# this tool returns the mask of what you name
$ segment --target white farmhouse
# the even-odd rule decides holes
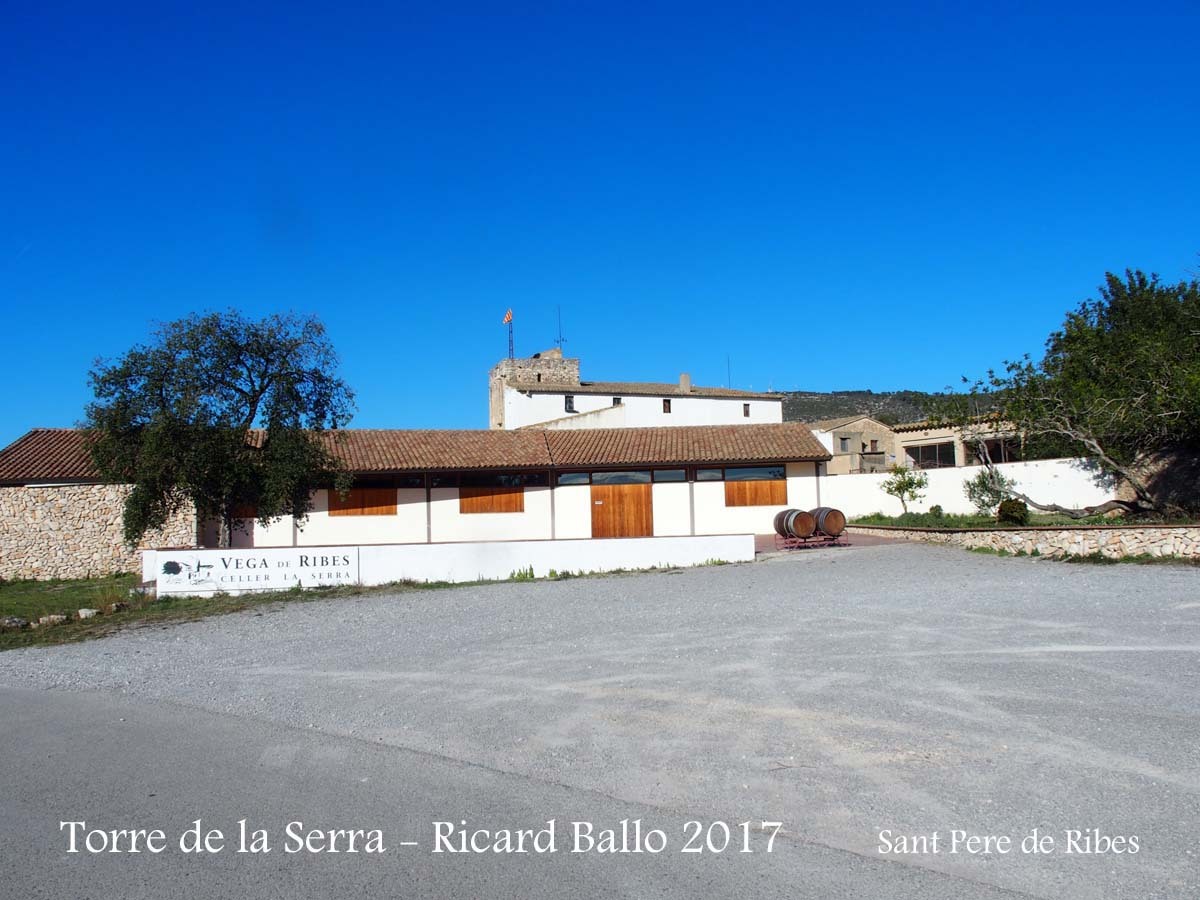
[[[580,377],[580,359],[563,358],[561,350],[555,349],[524,358],[503,360],[492,369],[489,379],[489,428],[510,430],[532,426],[555,429],[656,427],[698,425],[772,424],[783,422],[782,394],[693,386],[689,376],[683,373],[677,383],[583,381]]]

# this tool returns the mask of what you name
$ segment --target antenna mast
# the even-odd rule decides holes
[[[562,332],[561,306],[557,306],[558,335],[555,342],[561,352],[563,344],[568,340],[564,338]]]

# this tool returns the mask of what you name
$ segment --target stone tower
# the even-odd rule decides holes
[[[544,385],[567,388],[580,385],[580,362],[578,358],[564,358],[561,349],[557,348],[534,354],[528,358],[504,359],[494,366],[489,375],[489,429],[504,429],[504,387],[518,388]]]

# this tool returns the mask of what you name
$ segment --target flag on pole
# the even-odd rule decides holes
[[[513,319],[513,313],[511,308],[509,308],[506,313],[502,321],[502,324],[508,324],[512,323]]]

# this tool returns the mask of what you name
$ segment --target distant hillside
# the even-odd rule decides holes
[[[925,418],[927,405],[934,394],[916,391],[875,392],[868,390],[853,391],[813,392],[784,392],[783,415],[785,421],[812,421],[861,414],[869,415],[888,424],[916,421]]]

